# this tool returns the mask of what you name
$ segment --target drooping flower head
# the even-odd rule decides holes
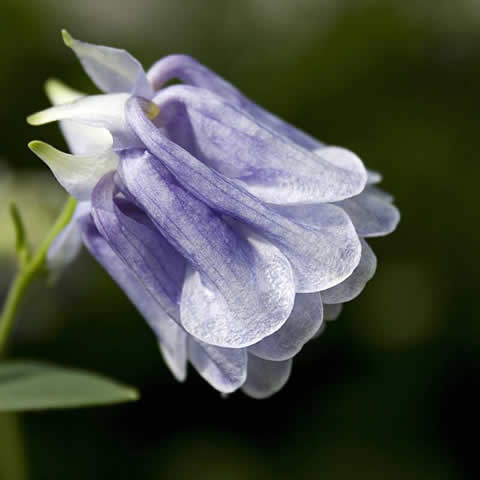
[[[372,185],[380,181],[380,175],[367,171],[359,157],[345,149],[323,144],[256,105],[218,75],[186,55],[170,55],[159,60],[146,74],[140,63],[125,51],[81,42],[64,32],[65,43],[74,50],[88,75],[104,94],[86,96],[55,81],[47,82],[47,92],[54,106],[28,118],[34,126],[58,120],[73,154],[65,154],[42,142],[32,142],[29,147],[45,162],[65,189],[79,201],[75,217],[49,251],[49,264],[56,269],[74,256],[81,242],[117,282],[144,317],[157,336],[163,356],[177,379],[184,380],[188,361],[217,390],[227,394],[240,388],[252,397],[264,398],[278,391],[288,379],[293,357],[322,330],[324,320],[334,319],[340,312],[341,304],[355,298],[375,272],[376,258],[364,238],[388,234],[395,229],[399,215],[389,196]],[[173,79],[181,80],[181,84],[166,86]]]

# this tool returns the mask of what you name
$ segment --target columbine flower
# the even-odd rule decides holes
[[[55,106],[28,118],[33,125],[59,120],[73,155],[63,153],[41,142],[32,142],[31,148],[49,166],[60,183],[79,201],[76,215],[50,252],[50,264],[55,267],[74,256],[79,244],[79,231],[87,248],[118,283],[155,331],[166,362],[178,380],[185,379],[187,360],[216,389],[227,394],[240,388],[252,397],[263,398],[278,391],[289,377],[293,356],[322,329],[323,320],[336,318],[343,303],[356,297],[374,273],[377,260],[364,238],[391,233],[400,218],[389,197],[371,185],[380,181],[379,174],[366,171],[360,159],[350,151],[337,147],[327,146],[262,109],[213,72],[186,55],[173,55],[160,59],[146,74],[138,61],[124,51],[80,42],[64,32],[65,43],[75,51],[86,72],[105,94],[86,97],[52,80],[47,85],[47,92]],[[180,79],[181,85],[166,86],[171,79]]]

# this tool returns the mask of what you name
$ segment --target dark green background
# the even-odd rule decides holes
[[[384,188],[393,193],[403,216],[399,229],[390,237],[371,241],[379,259],[378,273],[361,297],[347,305],[342,316],[296,358],[291,380],[282,392],[268,401],[254,401],[238,393],[224,400],[191,370],[187,384],[177,384],[163,364],[151,332],[120,291],[86,253],[71,266],[54,289],[39,284],[30,294],[18,322],[12,355],[97,370],[138,386],[144,396],[138,404],[80,411],[22,415],[21,419],[31,479],[323,479],[451,479],[478,478],[478,368],[480,361],[480,330],[477,318],[479,259],[478,205],[480,162],[478,158],[480,83],[480,2],[475,0],[399,1],[296,0],[196,1],[179,0],[109,1],[0,0],[0,139],[0,292],[3,296],[13,269],[11,228],[6,215],[7,199],[17,198],[38,241],[63,198],[45,166],[25,148],[27,141],[37,137],[63,148],[64,144],[55,126],[27,127],[24,116],[48,105],[41,86],[47,77],[56,76],[80,90],[95,91],[73,56],[61,43],[60,30],[64,26],[80,39],[126,48],[146,65],[169,53],[189,53],[230,80],[257,102],[323,140],[353,149],[368,166],[384,173]],[[12,441],[0,423],[0,450],[6,450]]]

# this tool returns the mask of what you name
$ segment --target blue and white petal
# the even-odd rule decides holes
[[[119,173],[127,194],[134,198],[166,239],[191,265],[187,273],[181,297],[181,323],[189,333],[206,343],[222,347],[239,348],[255,343],[279,329],[287,319],[293,307],[295,286],[290,264],[277,248],[267,242],[245,236],[234,229],[209,207],[186,191],[174,179],[158,159],[147,153],[139,154],[133,153],[122,156]]]
[[[250,354],[248,356],[248,368],[247,379],[242,387],[242,391],[253,398],[260,399],[264,399],[269,397],[278,392],[286,383],[290,375],[292,366],[292,360],[290,359],[283,361],[273,361],[265,360]]]
[[[189,360],[200,375],[217,390],[226,394],[231,393],[238,389],[245,382],[247,375],[247,355],[246,350],[242,348],[238,349],[224,348],[203,343],[190,336],[188,342],[188,350]]]
[[[111,143],[114,149],[131,148],[139,145],[136,138],[127,126],[125,119],[125,107],[127,100],[131,97],[127,94],[120,93],[116,94],[95,95],[79,98],[69,103],[54,106],[42,111],[29,116],[27,119],[28,123],[34,126],[46,124],[51,122],[63,120],[78,122],[91,127],[102,128],[109,132],[112,138]],[[156,113],[152,110],[148,110],[150,104],[144,101],[142,105],[146,106],[148,113],[152,115]]]
[[[343,304],[324,304],[323,306],[324,320],[328,322],[329,321],[333,321],[337,319],[341,313],[343,309]]]
[[[186,377],[187,355],[187,334],[175,323],[174,319],[167,314],[139,280],[135,274],[114,251],[110,246],[108,242],[99,232],[90,216],[84,216],[80,221],[84,242],[90,252],[119,285],[148,323],[159,339],[160,347],[167,364],[179,381],[183,381]]]
[[[96,155],[73,155],[62,152],[43,142],[39,141],[34,141],[29,143],[29,147],[40,159],[46,163],[60,184],[64,187],[67,192],[79,201],[89,201],[92,192],[95,186],[102,177],[108,172],[117,170],[118,164],[118,155],[110,148]]]
[[[75,211],[70,222],[53,241],[47,253],[47,267],[50,272],[59,272],[76,258],[80,251],[82,246],[82,241],[81,232],[78,220],[88,214],[90,210],[90,206],[89,202],[81,202],[76,205]]]
[[[297,294],[296,296],[293,310],[288,320],[278,331],[262,340],[258,343],[248,348],[248,352],[265,360],[280,361],[291,358],[298,354],[302,348],[315,334],[319,329],[323,321],[323,313],[322,298],[319,292],[309,294]]]
[[[333,202],[356,195],[364,189],[367,179],[367,174],[362,162],[355,154],[343,148],[327,147],[313,153],[263,125],[245,111],[206,90],[178,84],[163,90],[153,99],[161,111],[157,121],[165,130],[169,138],[209,166],[229,177],[237,179],[246,189],[257,197],[269,203],[294,204]]]
[[[65,29],[62,33],[65,44],[73,50],[79,59],[86,72],[99,89],[107,93],[116,93],[123,92],[141,96],[145,98],[150,98],[153,94],[153,90],[139,61],[130,54],[124,50],[91,44],[74,39]]]
[[[355,269],[351,276],[339,284],[331,288],[321,292],[323,302],[327,304],[337,304],[350,301],[357,297],[362,291],[367,283],[373,276],[375,272],[377,264],[377,260],[375,254],[366,241],[362,237],[361,241],[362,245],[362,253],[359,265]]]
[[[171,55],[161,59],[152,66],[146,74],[156,91],[173,79],[180,79],[183,83],[208,90],[246,111],[259,122],[302,147],[311,150],[321,147],[323,143],[319,141],[264,109],[246,97],[235,87],[214,72],[187,55]]]
[[[160,234],[146,216],[134,205],[121,197],[116,199],[116,187],[113,173],[102,178],[95,188],[92,195],[92,216],[98,230],[115,252],[131,270],[139,281],[165,312],[178,321],[178,303],[183,281],[185,266],[185,261]]]
[[[388,234],[395,230],[400,219],[400,215],[397,208],[393,206],[389,198],[385,198],[376,188],[368,187],[358,196],[335,203],[340,207],[348,214],[354,225],[359,235],[363,237],[374,237],[383,236]]]
[[[103,128],[97,128],[81,123],[69,120],[60,120],[60,127],[70,149],[71,153],[79,155],[90,155],[105,151],[111,147],[112,141],[111,135]],[[52,78],[46,82],[45,89],[48,97],[53,105],[60,105],[70,103],[86,95],[69,87],[58,80]]]
[[[130,125],[156,160],[149,160],[151,172],[145,177],[144,182],[164,165],[170,170],[183,187],[212,209],[253,227],[282,251],[291,263],[295,276],[297,293],[309,293],[325,289],[340,283],[351,274],[360,261],[361,248],[359,240],[354,228],[347,215],[340,208],[330,205],[318,205],[328,209],[329,214],[320,227],[296,222],[274,211],[233,181],[207,166],[192,156],[188,152],[159,133],[154,124],[149,120],[136,100],[132,97],[127,106],[127,117]],[[121,168],[126,173],[132,169]],[[143,193],[138,186],[139,194]]]

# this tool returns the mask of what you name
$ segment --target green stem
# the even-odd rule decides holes
[[[20,425],[18,416],[12,413],[0,413],[0,444],[2,447],[0,450],[0,479],[19,480],[27,480],[27,471],[25,449],[23,438],[22,430]]]
[[[15,315],[28,287],[36,276],[43,271],[48,250],[51,244],[56,237],[64,228],[68,224],[72,217],[77,203],[73,197],[69,197],[62,211],[46,237],[30,259],[22,266],[21,265],[11,285],[0,319],[0,357],[4,354],[6,349],[8,338],[14,323]]]

